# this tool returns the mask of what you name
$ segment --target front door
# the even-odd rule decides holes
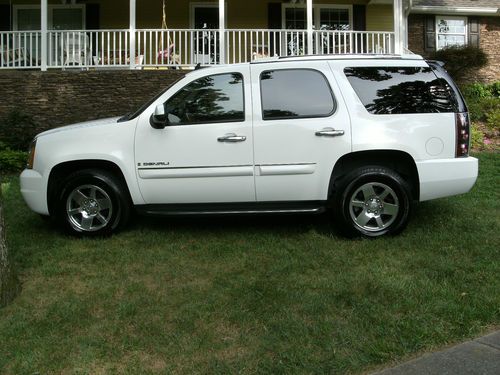
[[[282,62],[275,64],[252,64],[252,79],[259,84],[253,85],[254,111],[254,140],[256,193],[258,201],[323,201],[327,199],[330,179],[335,164],[341,156],[351,151],[351,135],[349,115],[327,61],[308,61],[307,65],[301,62]]]
[[[229,71],[221,67],[218,72],[211,71],[210,76],[202,70],[192,73],[184,80],[170,90],[139,117],[135,144],[138,181],[143,197],[147,204],[242,202],[255,202],[253,158],[253,146],[251,100],[249,67],[243,67]],[[153,129],[150,124],[150,118],[157,104],[162,105],[168,121],[165,129]]]
[[[218,31],[219,27],[219,8],[215,5],[194,5],[192,12],[192,26],[196,31],[193,36],[193,63],[196,64],[208,65],[217,63],[219,59],[218,47],[219,43]]]

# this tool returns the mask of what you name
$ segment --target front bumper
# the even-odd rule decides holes
[[[21,192],[24,199],[27,204],[31,210],[37,213],[44,215],[49,215],[47,200],[47,196],[45,184],[44,180],[42,175],[35,170],[25,169],[22,173],[20,177]]]
[[[471,157],[466,158],[442,159],[424,161],[416,163],[420,182],[420,201],[425,201],[433,199],[467,193],[474,185],[477,179],[478,173],[478,159]]]

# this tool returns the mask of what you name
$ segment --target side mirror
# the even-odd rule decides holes
[[[165,109],[163,104],[161,104],[156,107],[154,112],[151,116],[150,121],[150,125],[155,129],[164,129],[168,124],[168,117],[165,113]]]

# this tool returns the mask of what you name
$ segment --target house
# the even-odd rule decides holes
[[[489,65],[474,74],[474,80],[491,81],[500,81],[500,0],[408,0],[406,6],[408,38],[406,47],[413,52],[425,56],[436,50],[451,45],[471,45],[481,47],[489,57]]]
[[[482,46],[490,56],[491,64],[482,74],[488,79],[499,79],[498,53],[500,0],[244,0],[11,0],[0,0],[0,69],[36,69],[69,68],[102,69],[107,68],[192,67],[198,64],[204,65],[247,62],[258,58],[310,54],[399,54],[410,51],[423,55],[452,44],[470,44]]]
[[[398,54],[403,52],[403,0],[215,0],[209,1],[163,0],[0,0],[0,47],[1,55],[0,68],[47,69],[77,67],[81,68],[187,66],[245,62],[261,57],[285,56],[308,54],[368,54]]]

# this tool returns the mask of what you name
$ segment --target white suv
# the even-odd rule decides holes
[[[239,65],[230,65],[192,71],[137,111],[124,117],[93,121],[47,131],[37,136],[32,145],[27,169],[21,174],[21,191],[28,205],[35,212],[54,217],[69,231],[84,234],[108,234],[123,226],[133,210],[150,215],[317,213],[330,209],[339,226],[346,234],[373,237],[401,231],[407,223],[413,203],[468,192],[475,183],[478,172],[478,160],[469,156],[469,120],[465,103],[458,89],[440,64],[427,61],[416,55],[386,57],[360,56],[282,58]]]

